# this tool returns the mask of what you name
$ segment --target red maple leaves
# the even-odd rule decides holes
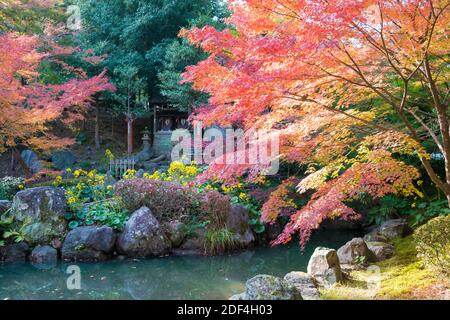
[[[193,83],[194,88],[211,94],[209,105],[198,109],[194,119],[203,121],[206,126],[216,124],[225,126],[234,125],[247,129],[251,127],[281,130],[281,156],[283,160],[310,166],[314,169],[305,180],[316,193],[309,204],[295,214],[277,243],[283,243],[291,239],[292,233],[299,232],[303,246],[312,232],[326,218],[355,218],[359,215],[345,204],[363,192],[378,197],[391,193],[407,195],[418,194],[413,183],[419,171],[393,158],[393,152],[418,155],[432,180],[450,197],[449,175],[445,186],[439,180],[428,162],[428,156],[421,145],[422,141],[404,113],[413,111],[408,107],[409,95],[408,86],[413,79],[430,84],[431,89],[445,82],[447,72],[438,59],[448,53],[448,38],[445,31],[449,21],[449,2],[438,0],[431,1],[419,0],[340,0],[332,1],[310,0],[237,0],[229,2],[233,14],[228,20],[230,28],[221,32],[211,27],[181,31],[181,35],[210,54],[208,59],[186,69],[184,81]],[[208,176],[226,180],[245,174],[245,170],[254,170],[249,166],[213,166],[209,170]],[[382,121],[387,108],[401,117],[403,127],[399,128]],[[264,215],[270,222],[277,215],[272,211],[284,206],[276,202],[276,195],[265,207]],[[377,98],[386,104],[379,109],[369,102]],[[441,118],[441,130],[446,138],[448,122]],[[441,148],[450,150],[450,143],[435,141]],[[397,76],[404,85],[392,85],[392,78]],[[358,109],[351,106],[367,103],[367,108]],[[442,109],[442,103],[437,103],[434,107]],[[430,71],[424,67],[428,62]]]
[[[106,90],[115,90],[114,86],[108,82],[104,71],[99,75],[89,79],[75,78],[62,84],[50,85],[41,84],[37,81],[39,75],[38,68],[43,59],[50,59],[53,53],[57,58],[63,54],[70,54],[74,50],[65,51],[57,50],[57,52],[42,53],[37,50],[41,43],[40,39],[34,36],[19,35],[12,33],[0,34],[0,151],[13,147],[19,143],[40,149],[47,149],[60,147],[70,143],[70,139],[60,139],[52,134],[49,126],[50,122],[58,119],[67,122],[71,122],[81,117],[80,108],[84,108],[92,102],[92,98],[96,93]]]

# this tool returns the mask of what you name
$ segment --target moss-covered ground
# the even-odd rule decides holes
[[[413,237],[410,236],[406,238],[397,240],[393,242],[396,252],[392,258],[375,264],[372,266],[378,266],[381,273],[381,284],[379,287],[370,285],[370,279],[373,279],[374,273],[373,269],[362,271],[354,271],[350,273],[349,280],[332,288],[322,290],[321,295],[323,299],[340,300],[395,299],[450,299],[450,280],[432,270],[425,268],[424,264],[417,256]]]

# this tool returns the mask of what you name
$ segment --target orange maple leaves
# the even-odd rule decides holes
[[[19,143],[40,149],[47,149],[60,147],[68,144],[72,140],[58,138],[50,132],[49,122],[59,119],[71,121],[80,116],[76,109],[70,107],[84,107],[91,102],[91,98],[95,93],[106,90],[114,90],[114,86],[109,83],[104,73],[90,79],[74,79],[60,85],[44,85],[37,82],[38,68],[41,62],[48,54],[40,53],[37,49],[41,40],[34,36],[19,35],[10,33],[0,35],[0,152],[15,146]]]
[[[359,193],[368,193],[375,197],[380,197],[389,193],[416,194],[413,183],[418,177],[418,170],[394,159],[392,153],[405,153],[418,155],[431,177],[435,176],[427,161],[428,157],[415,130],[404,113],[409,111],[409,83],[413,78],[426,83],[445,83],[448,72],[442,72],[442,57],[449,53],[449,45],[447,27],[450,15],[448,0],[338,0],[332,1],[310,0],[236,0],[229,3],[233,14],[229,19],[230,29],[222,31],[209,27],[181,31],[181,35],[210,54],[208,59],[186,69],[184,79],[196,88],[212,95],[208,105],[198,109],[194,118],[203,121],[207,126],[215,124],[281,130],[281,155],[284,160],[312,166],[318,169],[309,179],[310,186],[317,182],[315,195],[309,204],[295,214],[277,244],[289,240],[293,232],[300,232],[303,246],[311,233],[324,219],[337,217],[352,218],[359,216],[345,204]],[[395,127],[382,121],[387,108],[398,113],[404,125]],[[222,178],[232,177],[233,168],[212,166],[210,175]],[[382,108],[373,107],[373,99],[381,99],[386,105]],[[426,76],[425,61],[435,77]],[[393,78],[398,78],[405,85],[393,85]],[[369,149],[361,154],[354,151],[362,146]],[[244,168],[236,166],[236,172],[242,175]],[[358,109],[353,106],[362,103],[367,106]]]

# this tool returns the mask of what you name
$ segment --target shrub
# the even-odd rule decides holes
[[[264,189],[267,182],[263,181],[256,185],[241,182],[234,185],[228,185],[221,183],[218,181],[208,181],[196,187],[201,192],[206,192],[212,190],[216,190],[230,198],[232,204],[241,205],[249,210],[250,214],[249,224],[255,233],[260,234],[264,233],[265,227],[261,220],[261,214],[262,200],[254,196],[254,192],[264,193]]]
[[[8,177],[1,178],[0,181],[0,200],[11,200],[14,196],[19,190],[23,189],[24,179],[22,178],[11,177],[7,176]]]
[[[230,198],[214,190],[208,190],[200,193],[195,189],[182,185],[166,181],[162,181],[145,179],[135,179],[131,180],[123,180],[116,184],[115,189],[115,194],[121,198],[123,202],[130,211],[134,211],[144,206],[150,208],[157,218],[161,221],[181,220],[191,224],[207,225],[209,229],[219,229],[224,227],[226,222],[226,218],[231,209],[231,202]]]
[[[423,259],[426,265],[438,271],[448,275],[450,272],[450,215],[435,218],[430,221],[416,230],[414,236],[416,243],[416,247],[419,257]]]
[[[429,220],[435,217],[448,215],[450,212],[447,199],[436,199],[429,201],[421,201],[413,204],[412,208],[406,212],[413,226],[420,225]]]
[[[188,187],[165,181],[161,181],[144,179],[135,179],[131,180],[122,180],[115,185],[115,194],[122,198],[123,202],[130,211],[134,211],[144,206],[150,208],[155,215],[160,219],[166,221],[176,219],[180,219],[193,213],[198,211],[201,203],[201,199],[198,193]]]
[[[214,190],[210,190],[201,194],[201,200],[200,209],[203,214],[210,219],[211,228],[218,229],[226,227],[226,220],[231,209],[231,199],[227,196],[225,196],[218,192]]]

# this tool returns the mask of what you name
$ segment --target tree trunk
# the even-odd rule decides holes
[[[99,110],[97,106],[95,109],[95,145],[97,150],[99,150],[101,148],[100,141],[100,137],[99,120]]]
[[[31,178],[32,176],[33,175],[31,170],[27,165],[23,159],[19,151],[15,148],[13,148],[13,153],[16,160],[20,166],[24,174],[27,179]]]
[[[131,155],[133,152],[133,121],[132,117],[127,117],[127,139],[128,151],[128,155]]]
[[[442,151],[444,158],[445,177],[444,188],[444,192],[448,200],[449,208],[450,206],[450,126],[449,119],[447,114],[448,106],[446,103],[442,103],[438,88],[435,81],[430,67],[429,60],[428,56],[425,56],[424,63],[424,69],[426,77],[433,100],[434,106],[437,112],[438,124],[439,122],[441,137],[442,135]]]
[[[114,119],[115,121],[114,116],[114,114],[112,114],[111,117],[111,136],[114,141]]]
[[[131,111],[131,82],[130,80],[128,84],[127,97],[127,147],[128,155],[131,155],[133,152],[133,119]]]
[[[11,153],[10,171],[13,172],[15,171],[15,161],[14,150],[12,150]]]

